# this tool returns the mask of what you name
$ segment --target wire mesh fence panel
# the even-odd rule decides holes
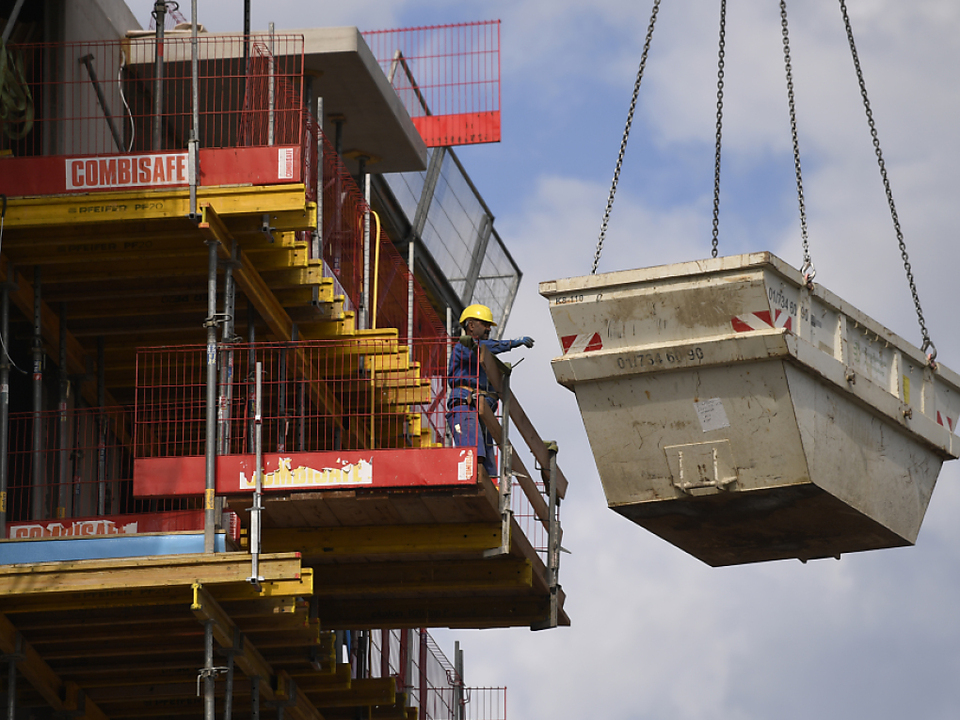
[[[398,690],[408,692],[408,705],[419,708],[419,717],[428,720],[506,720],[506,688],[483,687],[477,688],[466,687],[462,678],[427,630],[375,630],[371,634],[371,653],[369,666],[373,677],[394,676],[398,683]]]
[[[33,520],[79,518],[191,509],[196,503],[190,499],[144,501],[133,497],[133,408],[107,407],[19,413],[12,413],[9,418],[8,489],[7,519],[11,522]]]
[[[24,44],[11,46],[24,112],[1,120],[0,149],[11,149],[13,156],[72,155],[102,155],[186,149],[193,123],[192,39],[186,34],[167,35],[160,44],[151,36],[105,41]],[[197,38],[198,76],[196,91],[199,112],[198,139],[202,148],[219,148],[301,142],[304,121],[302,109],[303,37],[298,35],[253,35],[247,43],[242,36],[203,35]],[[262,132],[249,132],[253,125]]]
[[[444,416],[447,411],[442,399],[450,382],[445,365],[435,363],[425,368],[409,359],[407,347],[390,337],[282,343],[221,344],[218,351],[217,424],[220,454],[253,454],[257,364],[261,372],[262,442],[263,452],[306,452],[436,446],[442,443],[446,428]],[[203,456],[206,438],[206,346],[141,348],[137,358],[136,441],[137,457]],[[446,357],[449,340],[420,341],[420,354],[430,357]],[[231,368],[230,373],[221,372],[225,365]]]
[[[500,141],[500,22],[496,20],[468,23],[363,32],[364,37],[427,144],[432,147]]]

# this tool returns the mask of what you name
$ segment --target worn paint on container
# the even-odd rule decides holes
[[[557,381],[575,392],[609,507],[709,564],[717,566],[789,558],[808,559],[914,543],[943,461],[958,457],[960,441],[955,433],[960,411],[960,376],[941,365],[931,370],[921,351],[817,284],[808,290],[799,272],[767,252],[544,282],[539,290],[548,300],[563,354],[552,362]]]

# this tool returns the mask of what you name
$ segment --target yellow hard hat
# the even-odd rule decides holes
[[[472,318],[486,322],[496,327],[496,322],[494,322],[492,312],[489,307],[481,304],[472,304],[464,309],[459,321],[462,326],[465,321]]]

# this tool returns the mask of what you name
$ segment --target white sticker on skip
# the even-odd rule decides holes
[[[720,398],[713,398],[694,403],[694,407],[704,433],[711,431],[729,427],[729,422]]]

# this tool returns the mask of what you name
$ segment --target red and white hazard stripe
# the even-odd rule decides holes
[[[792,332],[792,315],[778,309],[774,311],[773,317],[770,311],[761,311],[735,316],[730,321],[735,332],[748,332],[758,330],[763,330],[771,328],[784,329]]]
[[[603,348],[602,340],[599,333],[586,333],[582,334],[563,336],[561,339],[563,354],[589,352],[599,350]]]
[[[954,430],[954,423],[953,419],[948,416],[941,416],[940,411],[937,411],[937,423],[944,427],[944,417],[946,420],[946,425],[951,432],[955,431]]]

